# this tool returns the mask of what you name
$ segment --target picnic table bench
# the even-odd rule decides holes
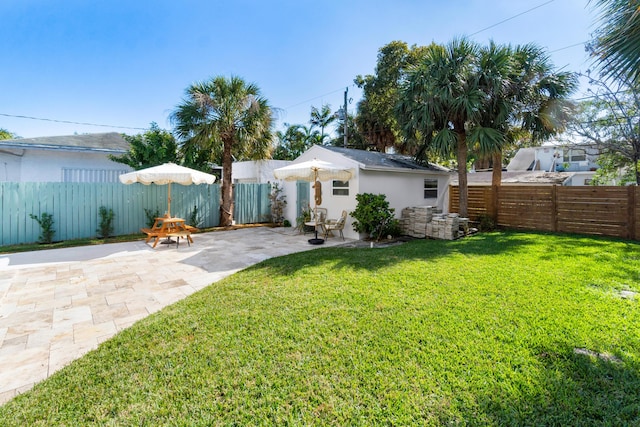
[[[155,239],[152,247],[155,248],[157,244],[162,238],[177,237],[178,239],[181,237],[186,237],[189,244],[194,242],[191,237],[191,233],[197,231],[197,228],[185,224],[185,220],[181,218],[169,217],[160,217],[155,219],[154,225],[150,228],[141,228],[141,232],[147,235],[145,243],[149,243],[150,239]],[[176,236],[171,236],[172,233]]]

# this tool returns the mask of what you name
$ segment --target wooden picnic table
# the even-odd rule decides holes
[[[188,242],[193,243],[191,236],[191,231],[197,230],[193,227],[186,225],[184,219],[175,217],[160,217],[155,219],[154,225],[150,228],[142,228],[141,231],[147,235],[146,244],[153,238],[155,238],[153,245],[154,249],[161,238],[169,238],[171,234],[178,234],[183,237],[187,238]]]

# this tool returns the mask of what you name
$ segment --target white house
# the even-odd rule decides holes
[[[281,160],[260,160],[256,161],[248,161],[234,162],[232,166],[232,183],[265,183],[274,182],[274,169],[286,166],[291,163],[291,161]]]
[[[129,143],[118,133],[106,133],[0,140],[0,181],[23,182],[118,182],[118,175],[133,170],[126,165],[111,161],[107,155],[121,155],[128,151]]]
[[[304,162],[315,158],[354,170],[354,176],[348,182],[332,181],[322,183],[322,206],[328,210],[328,217],[337,219],[343,210],[350,212],[356,209],[356,194],[364,193],[385,194],[391,208],[395,209],[396,218],[400,218],[402,209],[406,207],[421,206],[434,206],[446,212],[448,195],[448,183],[452,174],[451,170],[435,165],[420,165],[407,156],[328,146],[315,145],[297,158],[292,163]],[[284,216],[294,225],[302,207],[313,206],[311,183],[282,182],[288,201]],[[353,218],[349,215],[344,230],[345,237],[357,239],[362,237],[352,229]]]
[[[525,176],[536,175],[552,175],[556,173],[562,173],[563,178],[562,185],[575,186],[588,185],[599,166],[596,162],[598,156],[596,150],[588,147],[559,145],[545,145],[538,147],[520,148],[507,167],[507,172],[530,172]]]

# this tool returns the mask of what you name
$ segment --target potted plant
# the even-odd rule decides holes
[[[314,227],[312,226],[305,225],[305,223],[311,221],[311,210],[309,206],[307,208],[303,208],[300,215],[296,219],[296,228],[301,232],[310,232],[314,231]]]

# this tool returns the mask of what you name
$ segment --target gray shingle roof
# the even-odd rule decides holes
[[[100,152],[112,154],[118,154],[125,153],[129,148],[129,143],[123,138],[121,134],[114,132],[103,133],[61,136],[12,139],[6,140],[0,140],[0,148],[34,149],[49,150],[72,151],[79,151]]]
[[[451,172],[447,168],[434,164],[422,165],[416,162],[412,157],[404,155],[383,153],[377,152],[329,146],[323,146],[329,150],[340,154],[364,165],[364,169],[371,168],[406,169],[415,170],[434,171]]]

